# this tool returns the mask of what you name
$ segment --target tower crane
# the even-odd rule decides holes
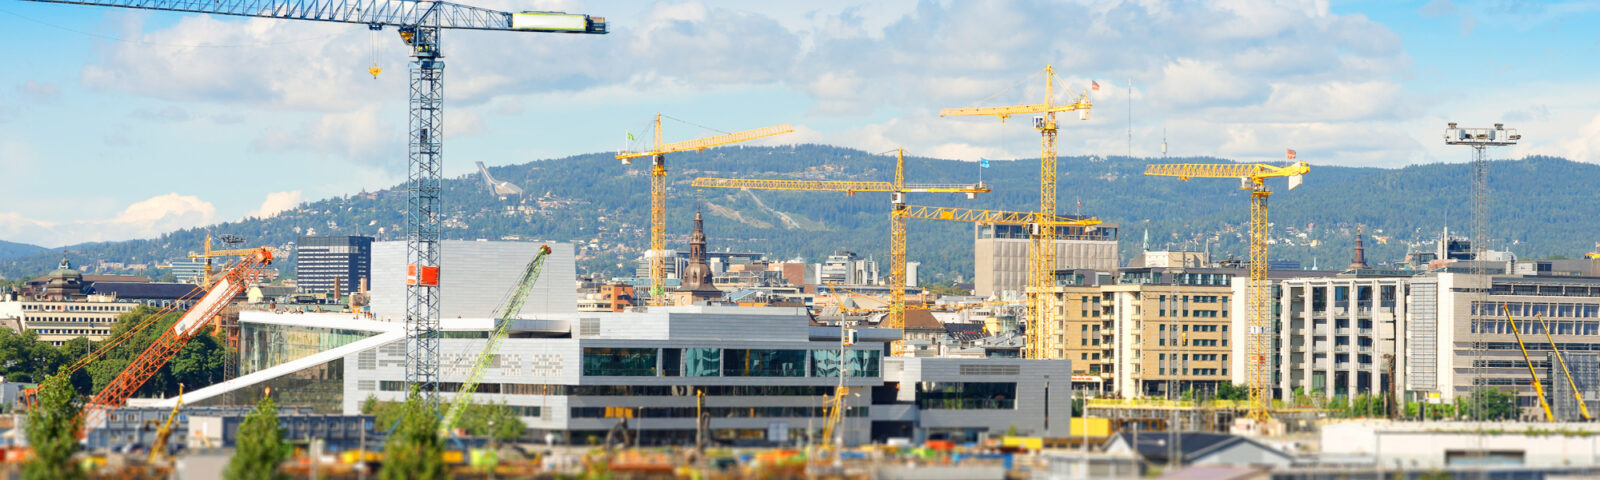
[[[845,192],[848,196],[860,192],[889,192],[891,196],[890,236],[891,240],[891,270],[889,278],[891,297],[887,328],[904,329],[906,277],[906,238],[905,193],[949,193],[964,194],[970,199],[981,193],[987,193],[992,190],[983,183],[966,185],[926,184],[906,184],[904,172],[904,149],[897,149],[894,182],[868,181],[830,181],[700,178],[695,179],[691,185],[698,188],[728,188],[809,191]],[[891,351],[895,356],[902,354],[903,342],[898,340],[893,343]]]
[[[605,18],[554,12],[506,12],[441,1],[371,0],[233,0],[204,2],[191,0],[29,0],[39,2],[279,19],[362,24],[375,31],[388,27],[396,28],[402,41],[411,49],[409,118],[408,207],[407,213],[406,386],[418,385],[423,399],[432,405],[437,403],[438,378],[439,310],[438,274],[440,258],[443,120],[443,60],[441,32],[448,29],[546,33],[607,34]]]
[[[1250,256],[1248,301],[1248,325],[1246,347],[1246,373],[1249,390],[1246,418],[1265,429],[1272,420],[1269,413],[1271,398],[1270,388],[1272,375],[1269,362],[1272,355],[1273,304],[1271,296],[1271,285],[1268,280],[1268,199],[1272,192],[1265,185],[1266,178],[1287,177],[1290,191],[1299,186],[1309,169],[1308,162],[1301,161],[1285,167],[1262,164],[1149,164],[1144,174],[1148,176],[1174,176],[1186,181],[1192,178],[1237,178],[1241,180],[1241,189],[1250,191]]]
[[[509,334],[511,322],[521,311],[526,300],[542,272],[545,260],[551,249],[546,245],[541,245],[539,251],[526,267],[523,275],[502,307],[494,317],[494,328],[452,402],[439,427],[439,436],[444,437],[448,435],[467,406],[472,405],[472,398],[490,363]]]
[[[1091,107],[1086,91],[1069,103],[1058,103],[1054,97],[1056,76],[1052,66],[1047,65],[1042,72],[1045,82],[1043,103],[990,107],[972,107],[941,110],[940,116],[997,116],[1003,121],[1012,115],[1035,114],[1034,125],[1041,133],[1040,182],[1040,218],[1046,220],[1056,217],[1057,112],[1079,111],[1081,120],[1088,120]],[[1027,290],[1029,327],[1026,332],[1024,352],[1029,358],[1052,358],[1056,353],[1055,334],[1056,322],[1052,319],[1045,319],[1044,315],[1055,310],[1049,306],[1054,298],[1046,291],[1052,286],[1056,262],[1056,225],[1050,222],[1042,222],[1032,226],[1029,260],[1029,279]]]
[[[661,114],[655,116],[653,149],[641,152],[621,151],[615,156],[625,165],[631,165],[632,159],[647,156],[652,157],[650,193],[651,203],[650,225],[651,229],[651,245],[647,257],[650,267],[650,306],[666,306],[665,289],[665,248],[666,154],[687,151],[700,151],[710,148],[793,132],[792,126],[785,124],[667,144],[662,143]]]

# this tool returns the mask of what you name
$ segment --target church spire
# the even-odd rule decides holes
[[[1356,235],[1353,260],[1347,269],[1351,270],[1364,269],[1369,267],[1364,258],[1363,233],[1363,227],[1359,225]]]

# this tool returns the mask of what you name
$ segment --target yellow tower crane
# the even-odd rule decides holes
[[[1149,164],[1144,174],[1152,176],[1174,176],[1184,180],[1195,178],[1240,178],[1242,188],[1251,192],[1249,288],[1247,302],[1248,323],[1245,360],[1249,394],[1246,418],[1265,430],[1270,425],[1271,377],[1270,359],[1272,354],[1273,328],[1271,286],[1268,280],[1268,197],[1272,194],[1263,181],[1268,178],[1287,177],[1291,190],[1299,186],[1310,167],[1303,161],[1284,167],[1260,164]]]
[[[622,151],[615,156],[628,166],[634,158],[649,156],[654,160],[651,172],[651,248],[647,255],[650,265],[650,306],[665,306],[665,229],[666,171],[665,154],[688,151],[700,151],[709,148],[792,132],[792,126],[784,124],[686,141],[667,144],[662,142],[661,115],[657,113],[654,124],[654,141],[652,150],[640,152]]]
[[[1062,112],[1079,111],[1081,120],[1088,120],[1091,106],[1086,92],[1078,95],[1075,101],[1059,104],[1054,97],[1056,76],[1051,65],[1043,70],[1044,84],[1044,103],[991,107],[972,107],[941,110],[940,116],[997,116],[1003,121],[1012,115],[1035,114],[1034,125],[1041,133],[1040,188],[1040,204],[1039,213],[1043,219],[1054,218],[1056,213],[1056,189],[1057,131],[1056,114]],[[1056,223],[1043,222],[1032,226],[1029,260],[1029,280],[1027,288],[1027,311],[1029,326],[1026,333],[1024,352],[1028,358],[1051,358],[1058,350],[1055,341],[1055,320],[1043,318],[1047,313],[1055,311],[1050,306],[1053,296],[1046,292],[1053,284],[1056,261]]]
[[[891,237],[890,260],[891,270],[889,279],[891,295],[890,308],[886,328],[904,329],[906,274],[906,240],[905,193],[948,193],[965,194],[969,199],[980,193],[987,193],[992,190],[983,183],[967,185],[906,184],[904,180],[904,149],[897,149],[895,176],[894,182],[868,181],[826,181],[751,179],[698,178],[690,185],[700,188],[728,188],[805,191],[845,192],[848,196],[860,192],[890,192],[892,206],[890,228]],[[891,350],[896,357],[902,353],[903,342],[895,341]]]
[[[214,273],[213,258],[228,257],[248,257],[263,249],[267,249],[277,255],[278,253],[275,249],[268,247],[233,249],[212,249],[212,236],[208,233],[201,253],[189,253],[190,259],[204,259],[205,262],[201,284],[204,289],[211,289]],[[224,234],[222,237],[226,243],[242,243],[242,238]],[[239,238],[239,241],[228,241],[232,238]]]

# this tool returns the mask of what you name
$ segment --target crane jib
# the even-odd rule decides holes
[[[512,13],[446,2],[428,2],[393,0],[29,0],[39,2],[237,16],[362,24],[373,26],[411,27],[424,26],[446,29],[461,29],[606,34],[605,18],[584,15],[547,12]],[[582,20],[583,27],[576,27],[578,18]]]

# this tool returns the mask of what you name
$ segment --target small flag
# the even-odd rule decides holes
[[[1292,149],[1288,149],[1287,152],[1287,159],[1292,160],[1296,159],[1296,151]]]
[[[1091,85],[1092,90],[1096,91],[1100,90],[1100,86],[1097,81],[1093,81],[1092,80]]]
[[[632,131],[628,131],[627,130],[626,135],[628,141],[633,141],[635,140],[634,135],[630,132]]]
[[[985,158],[980,158],[980,164],[981,168],[989,168],[990,164],[989,159]],[[1600,243],[1597,243],[1597,248],[1600,248]]]
[[[1077,200],[1076,203],[1077,207],[1081,208],[1082,207],[1082,203],[1081,200]]]

